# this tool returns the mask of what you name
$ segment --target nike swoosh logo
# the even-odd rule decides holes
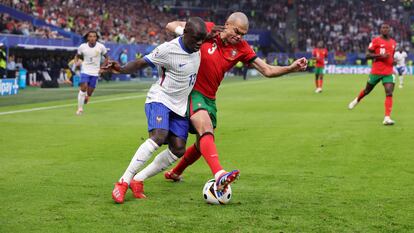
[[[182,63],[184,64],[179,64],[179,66],[180,68],[186,65],[188,63]]]

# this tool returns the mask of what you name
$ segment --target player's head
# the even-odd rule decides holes
[[[323,41],[319,41],[317,44],[318,49],[319,48],[323,48]]]
[[[89,32],[85,34],[84,39],[87,42],[93,44],[97,43],[96,42],[99,38],[98,33],[95,31],[89,31]]]
[[[184,34],[183,41],[186,48],[191,52],[195,52],[199,50],[204,40],[207,35],[207,31],[205,23],[200,17],[190,17],[186,23],[184,30]]]
[[[240,12],[233,12],[227,19],[225,23],[225,29],[223,35],[223,39],[231,44],[236,44],[240,42],[243,37],[247,32],[249,28],[249,22],[247,17],[244,13]]]
[[[390,32],[390,28],[389,24],[383,23],[380,28],[380,33],[381,35],[386,37],[387,36],[388,36]]]
[[[400,46],[399,45],[398,50],[401,54],[402,53],[404,49],[402,48],[404,47]]]

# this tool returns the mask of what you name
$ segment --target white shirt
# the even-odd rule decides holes
[[[405,60],[407,57],[407,53],[405,51],[401,52],[400,51],[396,51],[394,55],[394,59],[398,67],[399,66],[405,66],[406,62],[405,64]]]
[[[183,44],[182,37],[179,37],[168,42],[162,44],[156,48],[149,54],[144,57],[144,60],[154,67],[157,67],[159,75],[158,81],[152,85],[147,95],[146,103],[157,102],[161,103],[180,116],[185,116],[187,108],[188,95],[189,95],[195,83],[201,59],[199,51],[193,53],[189,53]]]
[[[107,53],[107,50],[104,45],[98,42],[96,42],[95,46],[91,47],[86,43],[81,44],[79,48],[78,49],[78,55],[82,55],[83,56],[83,60],[81,68],[81,73],[87,74],[93,76],[98,76],[99,74],[100,65],[101,61],[101,57]]]

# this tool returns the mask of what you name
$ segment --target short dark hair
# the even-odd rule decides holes
[[[97,40],[101,39],[100,38],[99,33],[98,35],[97,31],[91,30],[92,31],[88,31],[83,37],[84,41],[87,41],[87,39],[90,33],[95,33],[97,37]]]

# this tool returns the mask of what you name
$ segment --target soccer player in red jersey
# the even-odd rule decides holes
[[[391,112],[393,103],[393,93],[395,80],[395,76],[393,74],[393,68],[394,54],[396,46],[396,42],[391,38],[389,34],[390,30],[390,26],[385,23],[381,25],[380,32],[381,35],[373,39],[369,45],[367,55],[367,59],[373,59],[373,63],[371,73],[369,74],[369,78],[365,88],[359,94],[349,105],[348,108],[352,109],[367,95],[372,91],[378,82],[382,81],[385,91],[386,96],[385,101],[385,115],[383,123],[385,125],[392,125],[395,123],[390,117]]]
[[[262,59],[258,58],[247,42],[242,37],[247,33],[249,25],[247,16],[243,13],[237,12],[229,16],[223,29],[214,33],[219,26],[215,26],[215,24],[210,22],[206,23],[207,29],[212,36],[204,42],[200,49],[201,53],[201,63],[194,88],[190,95],[188,111],[192,126],[192,133],[196,134],[197,140],[195,144],[189,147],[177,166],[170,171],[165,173],[165,177],[176,181],[181,180],[180,176],[186,167],[190,165],[200,158],[201,154],[205,158],[216,180],[216,187],[218,191],[226,190],[227,186],[237,178],[239,174],[239,170],[234,170],[230,172],[226,172],[220,164],[215,142],[214,139],[214,129],[216,126],[216,114],[217,110],[215,102],[217,90],[224,77],[225,72],[229,71],[238,61],[249,63],[262,74],[266,77],[277,77],[292,72],[305,70],[307,66],[307,60],[303,58],[298,59],[289,66],[272,66],[264,62]],[[153,165],[148,165],[148,169],[143,170],[135,176],[142,181],[166,168]],[[181,34],[186,22],[174,21],[167,24],[167,30]]]
[[[316,60],[315,71],[315,82],[316,88],[315,93],[319,93],[322,92],[323,78],[324,74],[325,58],[327,58],[328,54],[327,48],[323,48],[323,43],[324,42],[320,41],[317,44],[317,48],[314,48],[312,54],[312,58]]]

